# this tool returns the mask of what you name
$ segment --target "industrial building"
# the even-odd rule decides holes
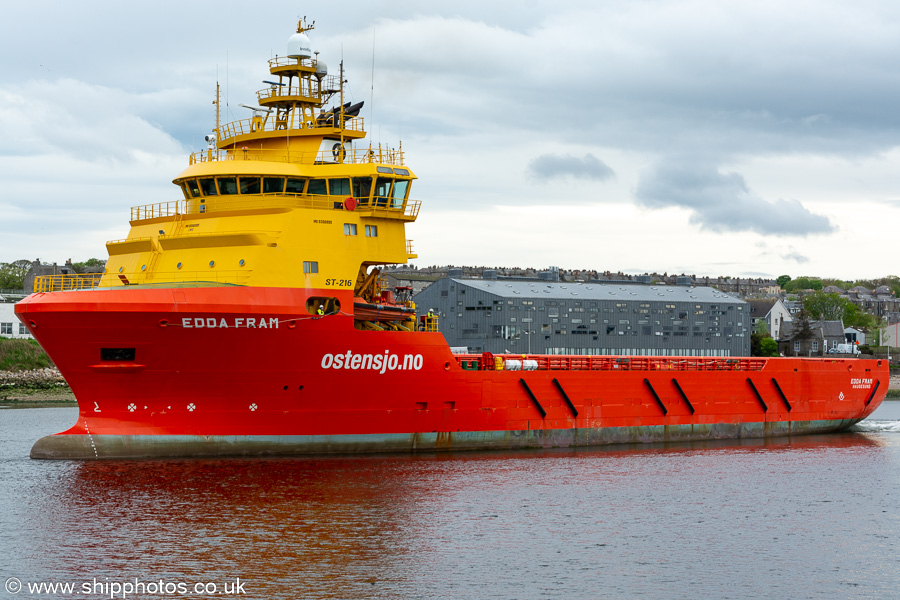
[[[439,327],[451,347],[466,347],[472,352],[553,354],[693,356],[747,356],[750,352],[750,311],[747,303],[710,287],[659,285],[634,285],[448,278],[437,281],[414,297],[420,312],[432,309],[440,316]]]

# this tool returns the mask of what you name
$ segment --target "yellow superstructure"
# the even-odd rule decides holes
[[[185,197],[178,201],[132,207],[128,238],[108,242],[109,261],[99,287],[131,285],[228,285],[355,290],[366,278],[369,266],[402,263],[416,257],[405,235],[405,224],[415,220],[421,203],[408,197],[415,175],[404,165],[403,151],[354,146],[365,136],[359,103],[351,106],[343,97],[343,67],[339,77],[328,76],[324,64],[309,52],[306,32],[313,28],[301,21],[289,44],[289,56],[270,59],[268,87],[258,92],[251,118],[217,126],[208,150],[191,155],[188,167],[173,180]],[[323,107],[334,98],[337,106],[327,110]]]

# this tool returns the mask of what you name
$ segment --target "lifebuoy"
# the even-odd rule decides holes
[[[348,197],[344,202],[344,208],[349,211],[355,210],[357,203],[356,199],[352,197]]]

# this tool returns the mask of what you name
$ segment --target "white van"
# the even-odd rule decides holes
[[[828,353],[849,354],[853,354],[857,355],[860,354],[860,350],[856,344],[847,343],[843,344],[839,344],[830,349]]]

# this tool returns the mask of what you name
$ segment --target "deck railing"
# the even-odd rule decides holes
[[[135,222],[179,215],[186,215],[230,211],[277,208],[308,208],[344,211],[345,196],[273,194],[263,194],[250,196],[236,194],[205,197],[203,202],[199,199],[173,201],[132,207],[130,221]],[[394,206],[386,202],[384,205],[370,204],[360,204],[356,209],[364,216],[401,218],[405,220],[415,220],[421,207],[421,200],[408,200],[405,205]]]
[[[92,289],[99,286],[100,279],[102,278],[103,273],[91,273],[87,274],[63,274],[39,276],[35,277],[33,292],[51,292]]]
[[[259,161],[283,163],[339,164],[335,154],[331,151],[313,151],[259,149],[249,147],[233,150],[215,150],[209,149],[191,154],[189,160],[190,164],[220,161]],[[404,151],[397,149],[377,148],[351,149],[347,148],[344,152],[341,162],[345,164],[362,164],[373,163],[397,166],[404,166]],[[218,142],[223,145],[226,141],[222,139]]]
[[[466,370],[500,370],[499,365],[505,367],[507,361],[518,361],[517,367],[521,368],[522,361],[534,361],[538,370],[574,370],[673,371],[761,371],[767,362],[764,358],[680,357],[603,356],[555,355],[529,355],[455,354],[456,361]]]

